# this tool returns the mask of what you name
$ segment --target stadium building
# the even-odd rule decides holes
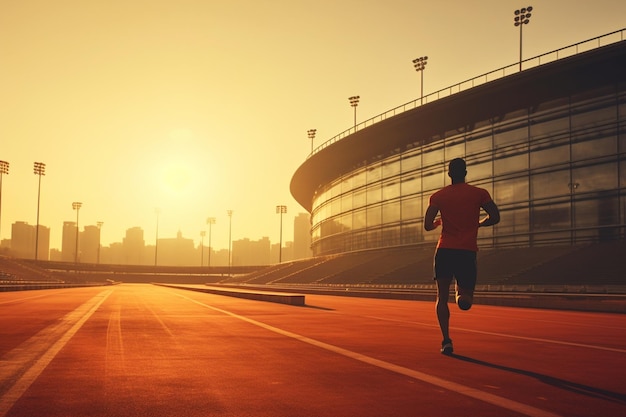
[[[468,182],[488,190],[501,210],[501,222],[496,227],[480,229],[479,246],[487,248],[528,247],[624,240],[626,219],[626,29],[526,60],[521,71],[519,63],[458,84],[389,111],[336,136],[317,148],[294,173],[290,186],[292,195],[311,215],[311,242],[313,254],[317,256],[372,249],[432,244],[438,239],[438,232],[423,232],[423,218],[431,193],[450,183],[446,174],[448,161],[457,157],[464,157],[468,164]]]

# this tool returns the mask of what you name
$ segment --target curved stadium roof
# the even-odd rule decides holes
[[[290,186],[291,194],[307,211],[311,212],[314,193],[319,187],[356,168],[443,137],[446,131],[471,129],[475,122],[496,118],[514,110],[532,107],[549,100],[568,96],[574,93],[618,82],[626,82],[626,41],[622,40],[612,44],[564,58],[507,76],[417,107],[358,130],[320,149],[309,157],[294,173]],[[613,33],[624,34],[624,30]]]

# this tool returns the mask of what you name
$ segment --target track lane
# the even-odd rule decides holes
[[[478,307],[465,316],[453,311],[458,357],[447,358],[437,352],[439,338],[431,303],[307,296],[307,307],[292,307],[140,285],[120,285],[81,328],[7,415],[29,415],[44,401],[47,415],[67,415],[68,411],[106,416],[121,415],[333,415],[459,415],[474,409],[481,415],[525,415],[459,394],[459,385],[558,415],[591,415],[583,409],[602,410],[608,415],[625,408],[614,386],[599,385],[586,369],[563,367],[564,363],[580,360],[584,367],[595,365],[597,373],[612,376],[608,364],[624,364],[624,353],[608,352],[609,358],[596,354],[596,364],[586,348],[479,333],[506,321],[506,309]],[[546,341],[552,326],[543,331],[538,323],[551,319],[528,309],[528,324]],[[457,390],[441,387],[388,368],[392,367],[446,381]],[[351,353],[347,356],[324,348],[325,344]],[[261,326],[268,326],[300,337],[289,337]],[[587,329],[602,320],[592,314]],[[374,362],[362,363],[350,354],[354,353]],[[625,380],[617,371],[613,383]],[[321,344],[302,343],[305,337]],[[525,323],[523,317],[508,322]],[[582,321],[577,315],[571,324]],[[527,310],[514,311],[517,316]]]

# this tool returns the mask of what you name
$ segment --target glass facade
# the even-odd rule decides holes
[[[626,218],[626,92],[612,87],[542,103],[487,120],[479,120],[463,131],[455,130],[424,141],[422,145],[355,169],[318,189],[313,198],[312,213],[312,247],[315,255],[410,244],[431,243],[438,239],[438,232],[425,232],[422,227],[423,217],[431,194],[448,184],[447,163],[456,156],[465,158],[468,165],[468,182],[488,190],[501,210],[501,223],[492,228],[479,229],[479,246],[526,246],[583,242],[624,238]]]

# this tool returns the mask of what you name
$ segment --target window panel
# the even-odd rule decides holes
[[[386,201],[400,197],[400,182],[396,181],[391,182],[383,183],[382,194],[383,201]]]
[[[358,208],[366,205],[366,196],[365,189],[361,189],[353,193],[353,205],[352,203],[353,208]]]
[[[496,235],[505,235],[525,233],[529,232],[529,210],[527,206],[523,208],[508,210],[501,210],[501,221],[495,227]]]
[[[573,161],[577,161],[599,157],[613,155],[617,153],[617,141],[615,136],[611,136],[603,138],[576,143],[572,144],[572,157]]]
[[[382,194],[381,185],[382,184],[378,183],[377,184],[371,185],[367,188],[367,204],[369,205],[380,202],[382,199]]]
[[[437,144],[439,145],[434,145],[429,147],[425,149],[422,155],[423,161],[423,166],[426,167],[441,163],[443,163],[444,159],[444,153],[442,144]]]
[[[389,178],[395,176],[401,172],[401,164],[399,158],[394,158],[394,159],[383,162],[382,168],[382,172],[383,178]]]
[[[365,210],[362,209],[357,211],[353,212],[353,230],[357,230],[362,229],[366,227],[366,214]]]
[[[392,227],[386,227],[382,232],[382,245],[387,246],[395,246],[401,244],[401,230],[400,226],[394,226]]]
[[[353,175],[352,179],[352,183],[353,189],[355,189],[362,186],[366,184],[366,177],[365,170],[361,169]]]
[[[333,198],[341,194],[341,189],[342,185],[340,181],[336,181],[338,182],[334,182],[330,188],[327,192],[329,196],[329,198]]]
[[[353,176],[349,175],[349,176],[343,178],[342,182],[342,186],[341,190],[344,194],[352,190],[353,188]]]
[[[321,236],[325,237],[330,235],[333,234],[333,222],[331,219],[327,219],[322,222],[320,226],[321,232]]]
[[[367,227],[371,227],[380,225],[382,222],[382,210],[381,205],[377,205],[375,206],[371,206],[367,208]]]
[[[449,162],[450,161],[455,158],[464,158],[465,156],[465,146],[464,142],[460,142],[462,143],[457,143],[452,145],[445,148],[445,160]]]
[[[353,198],[353,193],[346,193],[341,196],[341,212],[345,212],[349,211],[353,209],[353,202],[352,204]]]
[[[383,224],[391,223],[401,221],[401,206],[400,201],[393,201],[395,202],[385,203],[382,207]]]
[[[569,162],[570,156],[569,154],[570,150],[568,145],[562,145],[540,150],[531,150],[530,159],[530,165],[532,169],[543,167],[552,166]]]
[[[599,196],[597,198],[580,201],[576,201],[574,207],[575,225],[578,227],[598,227],[619,224],[619,202],[616,196],[612,195],[607,197]]]
[[[382,175],[382,170],[381,165],[382,164],[378,163],[368,167],[366,172],[367,179],[366,177],[367,184],[372,184],[372,183],[380,180]]]
[[[516,178],[503,181],[494,182],[494,200],[499,205],[504,205],[524,201],[528,201],[529,197],[529,186],[527,177],[520,178]]]
[[[574,169],[572,173],[572,183],[575,184],[575,193],[582,193],[592,191],[599,191],[615,189],[618,181],[617,164],[615,163],[606,163],[604,164],[585,167]]]
[[[560,203],[557,203],[539,206],[532,209],[532,231],[545,231],[561,229],[568,229],[571,225],[571,211],[569,202],[564,202]]]
[[[401,190],[401,196],[405,196],[421,192],[421,177],[411,176],[413,177],[403,177],[400,184]]]
[[[350,212],[339,217],[340,228],[342,232],[349,231],[352,229],[352,213]]]
[[[569,130],[569,117],[566,115],[561,117],[552,119],[535,119],[531,122],[530,129],[530,137],[534,140],[550,136],[554,136],[558,134],[567,133]]]
[[[571,127],[573,131],[586,127],[598,126],[610,122],[615,122],[617,118],[617,112],[613,102],[606,103],[602,103],[603,106],[609,105],[611,107],[605,107],[592,110],[589,107],[580,109],[575,109],[576,113],[573,112],[571,118]]]
[[[535,175],[531,176],[531,199],[539,199],[567,195],[570,193],[569,183],[571,183],[569,175],[569,171],[563,170],[559,171]]]
[[[413,153],[412,155],[406,156],[401,160],[401,164],[402,172],[405,173],[418,169],[421,165],[421,153]]]
[[[466,149],[467,155],[473,155],[490,151],[492,150],[492,136],[485,136],[483,137],[469,137],[466,144]]]
[[[493,176],[492,165],[492,161],[480,163],[474,164],[468,164],[467,171],[468,172],[467,177],[468,182],[476,181],[481,179],[490,178]]]
[[[515,129],[504,130],[494,129],[494,142],[496,148],[504,147],[513,144],[524,143],[528,141],[528,129],[526,125]]]
[[[417,243],[422,241],[422,232],[423,228],[421,224],[415,223],[403,223],[401,226],[401,244],[412,244]]]
[[[422,178],[423,184],[423,191],[434,190],[438,190],[444,186],[444,174],[443,170],[439,169],[440,170],[431,171],[424,174]]]
[[[421,199],[416,197],[412,198],[402,199],[401,204],[401,210],[402,220],[404,221],[421,218],[422,217],[421,206]]]
[[[335,216],[341,213],[341,198],[335,198],[335,199],[331,201],[330,216]]]
[[[513,156],[504,158],[495,159],[494,164],[494,170],[496,176],[510,173],[524,171],[528,170],[528,155],[525,153]]]

